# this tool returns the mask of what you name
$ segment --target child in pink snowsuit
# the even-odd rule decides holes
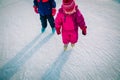
[[[55,25],[56,31],[58,35],[62,32],[62,40],[64,44],[64,50],[66,50],[69,43],[71,43],[72,48],[73,47],[77,41],[78,39],[78,28],[79,26],[82,31],[82,34],[85,35],[86,35],[86,30],[87,28],[85,23],[84,18],[79,9],[78,10],[78,6],[76,5],[74,0],[63,0],[62,3],[62,5],[57,14],[55,21]]]

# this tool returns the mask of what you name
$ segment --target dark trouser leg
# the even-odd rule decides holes
[[[51,28],[54,28],[55,27],[54,18],[52,15],[48,15],[47,18],[50,24]]]
[[[47,17],[45,16],[41,16],[40,14],[41,25],[42,23],[42,28],[46,28],[47,26]]]

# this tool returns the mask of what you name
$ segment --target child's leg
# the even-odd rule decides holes
[[[62,31],[62,40],[64,44],[68,44],[70,41],[69,33],[65,31]]]
[[[62,40],[64,44],[64,51],[67,49],[69,41],[69,33],[62,31]]]
[[[73,31],[72,33],[71,31],[71,39],[70,37],[71,46],[74,47],[76,42],[78,41],[78,32],[77,31]]]
[[[47,18],[50,24],[51,28],[55,28],[54,17],[52,15],[48,15]]]
[[[46,27],[47,27],[47,20],[46,16],[41,16],[40,14],[40,18],[42,26],[41,32],[44,32]]]

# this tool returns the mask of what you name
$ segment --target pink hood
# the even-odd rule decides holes
[[[81,29],[86,26],[83,16],[80,11],[79,12],[77,5],[76,7],[76,12],[72,14],[65,14],[65,12],[64,12],[62,7],[60,8],[56,17],[55,21],[55,25],[56,29],[58,29],[62,28],[63,31],[70,30],[78,30],[78,25]]]

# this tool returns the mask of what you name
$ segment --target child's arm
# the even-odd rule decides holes
[[[52,6],[52,8],[56,8],[56,4],[55,0],[50,0],[50,2]]]
[[[52,6],[52,15],[54,16],[56,13],[56,4],[55,0],[50,0],[50,2]]]
[[[38,3],[37,0],[35,0],[33,1],[34,5],[32,5],[38,7]]]
[[[37,0],[34,0],[33,3],[34,3],[33,7],[35,12],[38,13],[38,4]]]
[[[85,23],[85,21],[83,15],[79,12],[81,11],[77,10],[77,23],[80,27],[81,31],[82,29],[82,34],[85,35],[86,35],[87,32],[86,31],[87,27]]]
[[[62,23],[61,16],[62,18],[61,13],[58,13],[55,19],[55,25],[56,31],[58,35],[61,33],[60,28],[61,30]]]

